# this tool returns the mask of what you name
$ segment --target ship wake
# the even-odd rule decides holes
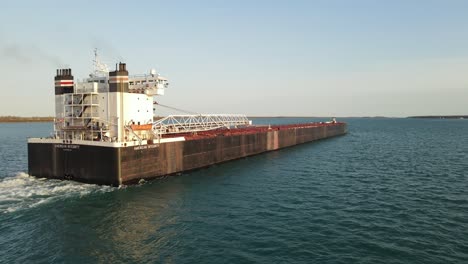
[[[95,193],[101,193],[108,192],[118,189],[113,187],[93,185],[74,182],[48,179],[44,179],[32,177],[25,173],[18,173],[17,175],[0,179],[0,213],[9,213],[21,210],[32,208],[58,200],[69,198],[80,197]]]

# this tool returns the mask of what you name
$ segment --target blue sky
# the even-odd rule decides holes
[[[468,1],[344,1],[101,1],[97,4],[93,1],[11,1],[0,4],[0,70],[3,81],[1,86],[0,115],[49,116],[54,114],[53,79],[56,67],[71,67],[76,78],[83,78],[91,71],[92,49],[98,48],[103,58],[110,66],[119,61],[126,61],[131,74],[143,73],[154,67],[170,80],[171,86],[163,97],[157,99],[160,103],[197,112],[212,113],[244,113],[250,115],[351,116],[400,116],[434,114],[468,114]]]

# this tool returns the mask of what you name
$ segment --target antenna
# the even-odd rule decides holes
[[[93,72],[96,72],[97,71],[97,67],[98,57],[97,48],[94,49],[94,53],[93,68]]]
[[[98,50],[96,47],[94,50],[93,70],[93,75],[96,76],[106,76],[109,72],[108,66],[100,61],[98,54]]]

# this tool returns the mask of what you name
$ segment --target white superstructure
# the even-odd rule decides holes
[[[146,144],[160,139],[163,134],[183,133],[210,130],[225,127],[249,126],[250,122],[245,115],[195,115],[169,116],[156,121],[153,120],[154,96],[162,96],[169,84],[167,79],[161,76],[153,69],[147,74],[129,75],[125,63],[117,63],[115,71],[109,71],[107,66],[101,62],[95,52],[94,71],[88,78],[75,82],[70,69],[59,69],[55,78],[55,102],[56,116],[54,128],[54,138],[63,140],[64,142],[75,141],[96,141],[114,143],[132,142],[134,144]]]
[[[157,74],[155,70],[151,70],[148,74],[129,76],[124,63],[119,63],[114,71],[109,72],[107,66],[101,63],[96,55],[94,62],[94,71],[88,78],[74,82],[70,69],[57,70],[55,101],[56,105],[55,138],[67,140],[83,140],[116,142],[139,141],[155,138],[152,131],[153,115],[153,96],[163,95],[165,89],[169,86],[167,79]]]

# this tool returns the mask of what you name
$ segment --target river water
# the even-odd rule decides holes
[[[255,156],[176,176],[163,178],[134,186],[109,187],[54,180],[37,179],[27,175],[27,158],[26,137],[48,136],[52,129],[52,123],[28,123],[0,124],[0,263],[299,263],[468,263],[468,120],[446,120],[351,118],[345,120],[350,127],[347,135]],[[255,119],[254,123],[272,124],[306,122],[314,119],[300,118],[274,118],[270,119]]]

